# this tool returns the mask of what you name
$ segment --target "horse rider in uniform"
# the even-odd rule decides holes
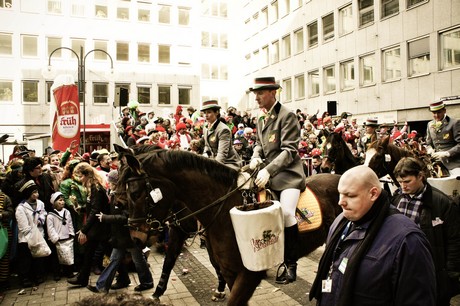
[[[427,149],[427,153],[444,164],[452,176],[460,176],[460,121],[451,117],[446,114],[446,107],[443,100],[430,104],[429,109],[433,115],[433,120],[428,123],[426,137]]]
[[[250,169],[254,169],[264,160],[266,166],[258,172],[255,183],[260,188],[264,188],[270,179],[270,189],[278,195],[281,204],[284,217],[285,234],[284,263],[287,267],[282,274],[277,276],[276,283],[288,283],[296,280],[298,232],[297,220],[295,216],[296,209],[300,194],[306,187],[302,162],[298,153],[298,147],[300,139],[300,126],[296,115],[276,99],[277,90],[281,87],[275,81],[274,77],[255,78],[255,85],[248,89],[254,93],[261,112],[256,127],[257,138],[250,164]]]
[[[357,146],[358,154],[359,157],[363,158],[365,153],[367,150],[369,145],[373,142],[379,139],[378,135],[376,131],[376,130],[379,126],[377,118],[368,118],[364,124],[365,130],[365,132],[359,137]]]

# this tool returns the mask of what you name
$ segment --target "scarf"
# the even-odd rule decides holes
[[[388,194],[383,189],[381,194],[371,208],[359,221],[353,222],[356,226],[361,225],[369,221],[370,223],[365,235],[364,239],[359,242],[352,256],[349,260],[342,281],[343,285],[341,289],[339,302],[337,306],[344,306],[353,305],[353,296],[355,280],[361,260],[365,255],[379,232],[382,225],[386,217],[391,214],[399,213],[395,208],[390,211],[390,203],[388,199]],[[322,293],[322,280],[326,280],[333,258],[333,254],[339,240],[349,220],[342,218],[331,236],[330,240],[320,261],[317,275],[313,283],[309,296],[310,300],[314,298],[320,301]]]

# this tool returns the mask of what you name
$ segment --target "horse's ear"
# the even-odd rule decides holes
[[[141,165],[138,159],[132,155],[130,154],[128,154],[124,156],[124,158],[126,161],[126,163],[133,171],[140,172]]]
[[[390,137],[388,136],[384,137],[381,140],[381,145],[386,148],[387,147],[388,147],[390,139]]]
[[[113,144],[115,151],[120,154],[124,153],[125,154],[132,154],[132,152],[129,148],[125,148],[117,144]]]

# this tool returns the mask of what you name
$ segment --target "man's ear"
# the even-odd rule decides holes
[[[371,188],[370,191],[369,190],[371,196],[371,200],[375,202],[377,200],[381,193],[381,190],[375,186]]]

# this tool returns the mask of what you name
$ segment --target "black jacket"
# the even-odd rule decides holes
[[[80,230],[89,237],[87,238],[92,240],[107,241],[110,235],[110,230],[109,225],[100,222],[98,217],[95,216],[101,212],[105,215],[110,213],[110,209],[105,189],[99,184],[91,187],[91,194],[90,199],[86,206],[86,221]]]
[[[102,216],[102,223],[110,224],[111,230],[111,236],[109,240],[113,248],[122,249],[131,248],[134,246],[130,234],[129,229],[127,226],[129,213],[127,207],[124,207],[123,204],[117,202],[115,194],[111,192],[110,197],[110,214]]]

